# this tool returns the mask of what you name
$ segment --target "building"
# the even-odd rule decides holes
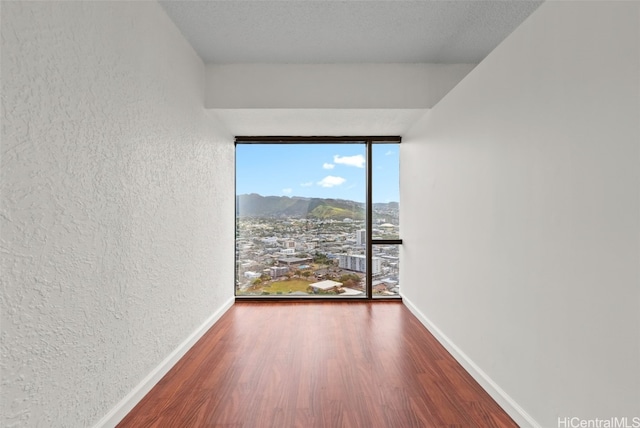
[[[356,233],[356,245],[360,246],[364,246],[366,243],[366,230],[358,230]]]
[[[278,263],[282,266],[292,267],[293,266],[299,266],[303,264],[311,262],[313,260],[309,257],[284,257],[278,259]]]
[[[282,26],[258,25],[264,47],[242,50],[249,35],[221,38],[227,60],[212,64],[190,44],[167,11],[171,7],[247,7],[249,2],[4,2],[1,8],[2,103],[1,180],[2,305],[0,426],[112,426],[234,302],[234,135],[281,135],[308,130],[304,135],[402,135],[401,158],[402,300],[521,426],[552,427],[564,416],[640,415],[640,302],[638,298],[640,215],[638,2],[545,2],[507,29],[505,16],[482,8],[497,4],[504,10],[519,2],[397,2],[331,2],[329,13],[347,8],[358,24],[341,26],[358,32],[358,39],[347,39],[332,29],[289,33],[290,49],[267,44],[295,12],[279,2],[261,2],[268,16],[242,16],[233,23],[282,21]],[[439,7],[438,12],[375,26],[377,14],[412,7]],[[390,43],[412,24],[441,31],[443,36],[395,46]],[[467,57],[452,49],[466,39],[475,46],[494,39],[495,46]],[[471,13],[448,21],[446,12],[459,3]],[[475,38],[467,29],[505,30]],[[202,17],[209,29],[233,30]],[[427,43],[449,41],[442,50]]]
[[[277,278],[281,276],[285,276],[289,271],[289,267],[285,266],[275,266],[269,268],[269,273],[272,278]]]
[[[277,238],[275,237],[269,237],[267,238],[263,238],[262,241],[266,246],[277,246]]]
[[[321,291],[326,292],[330,291],[334,291],[341,286],[342,286],[342,283],[335,281],[329,280],[326,280],[322,281],[310,284],[310,286],[313,290],[314,293],[317,293]]]
[[[256,279],[261,277],[261,274],[257,272],[251,271],[247,271],[244,273],[244,277],[248,279]]]
[[[341,268],[358,272],[366,272],[366,257],[363,255],[339,255],[339,267]],[[372,259],[372,275],[377,275],[382,273],[382,259],[374,256]]]

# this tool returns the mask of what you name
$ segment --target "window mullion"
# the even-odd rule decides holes
[[[366,174],[366,213],[365,215],[366,221],[366,294],[368,299],[373,299],[373,291],[372,287],[373,281],[372,265],[373,249],[372,235],[373,217],[372,184],[373,167],[372,164],[372,140],[366,140]]]

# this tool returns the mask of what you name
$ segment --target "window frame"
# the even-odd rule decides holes
[[[341,143],[348,144],[364,144],[366,156],[366,186],[365,209],[366,243],[366,296],[358,298],[337,296],[325,299],[311,296],[237,296],[236,275],[237,270],[234,265],[234,292],[235,299],[244,301],[251,300],[263,301],[268,300],[303,300],[324,301],[347,300],[352,301],[373,300],[378,301],[391,300],[396,301],[401,300],[401,296],[373,296],[373,277],[372,262],[374,245],[402,245],[402,239],[372,239],[373,219],[373,144],[400,144],[403,139],[399,136],[235,136],[234,148],[239,144],[245,145],[250,144],[317,144],[328,143],[337,144]],[[237,192],[235,182],[237,175],[236,169],[237,163],[234,149],[234,193],[237,198]],[[238,212],[236,210],[234,219],[237,227]],[[237,230],[234,230],[234,243],[237,238]],[[238,247],[234,246],[234,254]],[[237,262],[235,255],[233,264]],[[233,210],[237,209],[236,203]]]

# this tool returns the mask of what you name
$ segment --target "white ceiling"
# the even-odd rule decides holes
[[[358,0],[337,1],[293,0],[276,1],[216,0],[160,0],[161,5],[201,57],[207,63],[474,63],[478,63],[540,5],[543,1],[515,0],[450,0],[446,1],[426,0],[417,1],[395,0],[380,1]]]

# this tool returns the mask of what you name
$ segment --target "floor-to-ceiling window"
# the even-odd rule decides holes
[[[304,138],[266,137],[237,137],[236,145],[236,297],[287,297],[370,298],[399,296],[399,247],[401,243],[399,227],[399,137]]]
[[[387,297],[399,295],[399,247],[401,243],[399,221],[399,142],[382,144],[372,144],[370,148],[371,176],[371,218],[370,227],[372,244],[370,249],[372,258],[371,283],[371,292],[373,297]]]

